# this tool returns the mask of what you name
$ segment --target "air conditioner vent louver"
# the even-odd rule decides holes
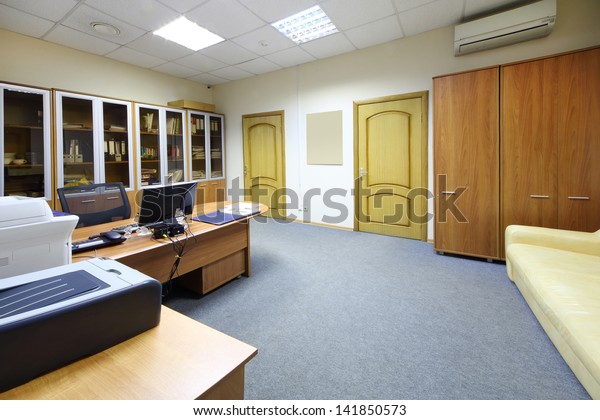
[[[556,0],[544,0],[505,12],[455,26],[455,34],[454,51],[456,56],[499,47],[546,36],[551,32],[555,22],[556,12]]]

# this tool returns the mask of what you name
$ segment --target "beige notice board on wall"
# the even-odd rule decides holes
[[[328,112],[307,114],[307,164],[320,165],[343,165],[343,159],[342,119],[342,110]]]

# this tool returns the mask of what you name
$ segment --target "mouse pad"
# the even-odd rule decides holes
[[[217,210],[217,211],[210,213],[199,215],[192,217],[192,220],[216,225],[220,225],[224,224],[229,223],[236,220],[248,217],[252,214],[258,213],[259,211],[254,212],[250,214],[242,214]]]

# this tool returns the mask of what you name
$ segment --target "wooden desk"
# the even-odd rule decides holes
[[[250,276],[250,241],[248,220],[252,216],[219,226],[195,221],[188,222],[191,234],[186,240],[185,235],[179,235],[171,240],[185,242],[185,250],[180,262],[176,275],[184,286],[200,294],[206,293],[241,275]],[[154,239],[150,236],[139,236],[136,234],[121,244],[73,255],[73,262],[92,257],[107,257],[118,261],[164,283],[169,280],[169,274],[176,259],[176,253],[170,239]],[[131,219],[76,229],[73,235],[73,241],[83,240],[92,235],[134,222],[135,221]],[[229,203],[207,203],[196,207],[194,214],[207,214],[216,210],[218,205],[222,206]],[[267,211],[267,206],[259,204],[260,213]]]
[[[104,351],[73,363],[6,392],[0,394],[0,399],[28,399],[33,400],[66,399],[144,400],[163,399],[244,399],[244,367],[257,353],[257,349],[163,306],[160,324],[156,327]]]

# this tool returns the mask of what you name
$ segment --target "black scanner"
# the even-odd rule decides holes
[[[160,282],[114,260],[94,258],[85,261],[3,279],[0,285],[0,297],[3,303],[0,312],[0,393],[82,358],[104,350],[158,325],[160,321],[162,290]]]

